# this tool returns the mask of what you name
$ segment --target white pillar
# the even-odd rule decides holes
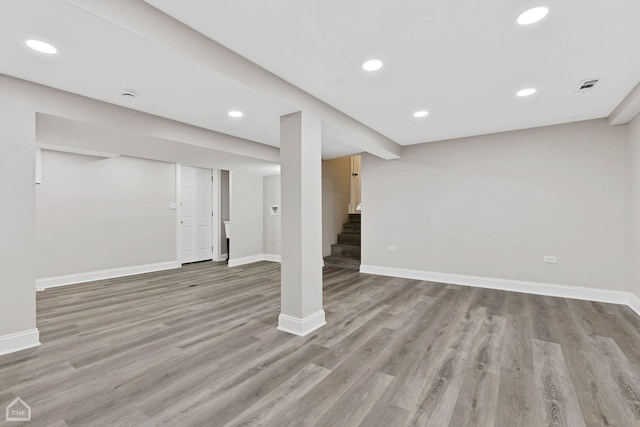
[[[12,104],[10,97],[0,98],[0,196],[2,206],[0,216],[0,354],[5,354],[39,345],[39,335],[36,326],[35,297],[35,112],[25,106]]]
[[[321,171],[321,123],[319,118],[303,112],[297,112],[280,118],[281,148],[281,200],[282,206],[281,297],[281,312],[277,329],[294,334],[304,336],[326,324],[322,300],[322,202]]]

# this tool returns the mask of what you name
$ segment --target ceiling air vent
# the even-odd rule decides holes
[[[134,91],[127,89],[121,89],[120,94],[122,97],[132,99],[136,97],[136,93]]]
[[[594,88],[599,81],[599,79],[587,79],[582,81],[581,81],[579,85],[578,92],[585,92],[590,90]]]

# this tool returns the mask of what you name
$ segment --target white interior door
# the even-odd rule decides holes
[[[182,216],[181,220],[182,236],[182,263],[188,263],[213,259],[212,236],[213,215],[212,208],[212,170],[185,166],[181,166],[181,210]]]
[[[351,182],[350,213],[361,213],[356,209],[361,202],[361,155],[351,156]]]

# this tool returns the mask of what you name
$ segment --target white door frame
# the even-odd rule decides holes
[[[220,243],[222,222],[221,211],[221,170],[215,169],[212,172],[212,184],[211,188],[212,192],[212,208],[213,212],[212,221],[212,242],[213,250],[212,261],[223,261],[221,254],[221,247]]]
[[[222,223],[221,218],[221,202],[220,198],[221,174],[221,170],[212,169],[212,184],[211,188],[212,194],[212,248],[213,246],[212,257],[212,261],[224,261],[221,257],[221,249],[220,240]],[[182,214],[182,164],[176,162],[176,255],[177,263],[182,266],[182,226],[181,222]]]
[[[349,213],[360,213],[356,208],[361,202],[361,187],[362,183],[361,178],[361,155],[354,155],[350,157],[350,192]],[[356,180],[356,176],[354,176],[356,169],[357,164],[357,180],[359,181],[359,185],[357,191],[360,200],[356,202],[356,189],[354,184]]]
[[[182,212],[182,166],[180,163],[176,163],[176,245],[176,257],[178,265],[182,265],[182,228],[181,224]]]

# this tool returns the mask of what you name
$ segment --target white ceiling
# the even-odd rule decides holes
[[[0,17],[0,50],[2,57],[0,73],[32,81],[96,99],[180,121],[201,127],[275,146],[279,146],[279,116],[297,111],[296,108],[262,94],[149,41],[60,0],[11,0],[2,2]],[[58,48],[59,54],[50,56],[39,54],[27,48],[23,40],[34,38],[50,42]],[[135,101],[120,97],[122,88],[133,89],[138,95]],[[241,109],[246,115],[240,120],[231,118],[226,114],[229,109]]]
[[[438,0],[323,0],[245,0],[241,1],[173,0],[146,0],[154,6],[403,145],[603,117],[608,116],[640,80],[640,1],[634,0],[551,0],[542,2],[551,9],[548,19],[527,28],[514,24],[518,13],[540,2],[513,0],[458,1]],[[269,96],[135,34],[61,0],[4,0],[0,8],[0,72],[82,95],[270,145],[279,146],[279,117],[298,108]],[[329,158],[358,152],[341,133],[326,124],[323,157]],[[57,46],[60,54],[46,57],[23,46],[27,38],[39,38]],[[360,64],[373,56],[385,61],[382,71],[367,74]],[[579,80],[596,77],[602,82],[590,93],[576,94]],[[538,93],[527,99],[515,98],[515,90],[532,86],[538,88]],[[124,100],[118,93],[124,87],[138,92],[136,100]],[[246,115],[240,120],[226,116],[228,109],[241,109]],[[430,110],[428,118],[414,119],[411,114],[418,109]]]
[[[271,0],[216,1],[204,0],[145,0],[151,4],[206,35],[403,145],[604,117],[608,116],[640,80],[640,0],[463,0],[459,1],[443,0],[325,0],[321,1]],[[548,6],[551,11],[545,20],[527,27],[518,26],[515,21],[520,12],[542,4]],[[576,94],[578,82],[587,78],[601,78],[598,88],[586,94]],[[384,60],[385,66],[376,74],[361,70],[361,62],[374,57]],[[536,87],[539,93],[527,99],[515,98],[515,91],[527,87]],[[412,117],[413,111],[428,109],[430,116],[422,120]]]

